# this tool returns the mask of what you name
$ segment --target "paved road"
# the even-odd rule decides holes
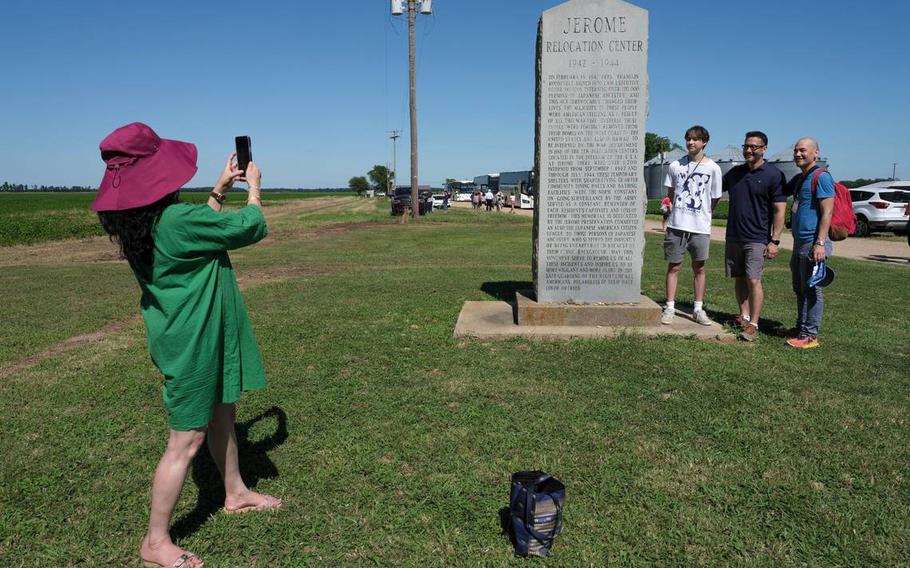
[[[834,257],[845,257],[887,264],[891,264],[910,267],[910,248],[905,241],[892,241],[873,238],[849,238],[834,245]],[[645,219],[645,228],[648,233],[661,233],[661,222],[657,220]],[[725,241],[725,227],[714,226],[712,230],[711,240]],[[786,231],[782,239],[781,248],[792,250],[792,236]],[[515,214],[526,216],[531,216],[534,211],[516,209]],[[454,203],[454,207],[470,209],[471,203]],[[500,212],[482,212],[482,214],[510,214],[508,208]]]

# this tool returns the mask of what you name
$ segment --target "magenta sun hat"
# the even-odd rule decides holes
[[[194,176],[197,170],[197,147],[190,143],[160,138],[151,127],[138,121],[116,129],[100,142],[101,159],[106,163],[106,169],[95,199],[91,206],[94,211],[117,211],[149,205],[178,190]]]

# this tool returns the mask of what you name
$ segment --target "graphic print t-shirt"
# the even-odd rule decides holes
[[[673,206],[667,224],[671,228],[696,233],[711,234],[711,200],[722,196],[722,173],[720,167],[707,157],[699,162],[689,163],[689,157],[686,156],[671,163],[664,184],[665,186],[673,189]]]

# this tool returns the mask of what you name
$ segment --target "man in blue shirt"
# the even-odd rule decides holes
[[[815,192],[812,187],[813,174],[818,167],[816,163],[820,153],[818,143],[812,138],[807,137],[799,139],[793,149],[794,162],[803,173],[791,180],[791,187],[794,194],[794,209],[791,219],[794,244],[790,265],[793,289],[797,298],[796,337],[789,339],[786,343],[795,348],[806,349],[818,347],[818,336],[823,313],[823,294],[821,286],[808,287],[807,282],[815,264],[824,261],[832,252],[832,246],[828,234],[834,207],[835,188],[833,179],[829,173],[823,172],[818,176]]]
[[[725,262],[727,277],[735,278],[735,295],[740,308],[736,323],[742,330],[741,337],[748,342],[758,338],[758,322],[764,299],[762,280],[764,262],[777,256],[784,224],[787,197],[784,193],[785,179],[781,171],[763,159],[768,143],[767,135],[759,131],[749,131],[742,146],[745,163],[731,169],[723,178],[723,188],[728,192],[729,209],[726,233]]]

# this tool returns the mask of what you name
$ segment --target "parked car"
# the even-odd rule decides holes
[[[867,236],[874,231],[888,231],[903,232],[907,230],[908,217],[905,213],[906,206],[910,199],[910,181],[886,181],[872,184],[850,190],[854,213],[856,217],[856,229],[853,235],[858,237]]]
[[[395,190],[391,200],[391,215],[400,215],[411,208],[411,190],[407,187],[400,187]],[[418,209],[420,216],[430,212],[432,205],[432,193],[421,189],[418,193]]]
[[[456,202],[471,202],[472,193],[468,192],[459,192],[454,194],[453,199]]]
[[[434,209],[443,209],[448,208],[448,204],[443,194],[432,194],[432,203]]]

